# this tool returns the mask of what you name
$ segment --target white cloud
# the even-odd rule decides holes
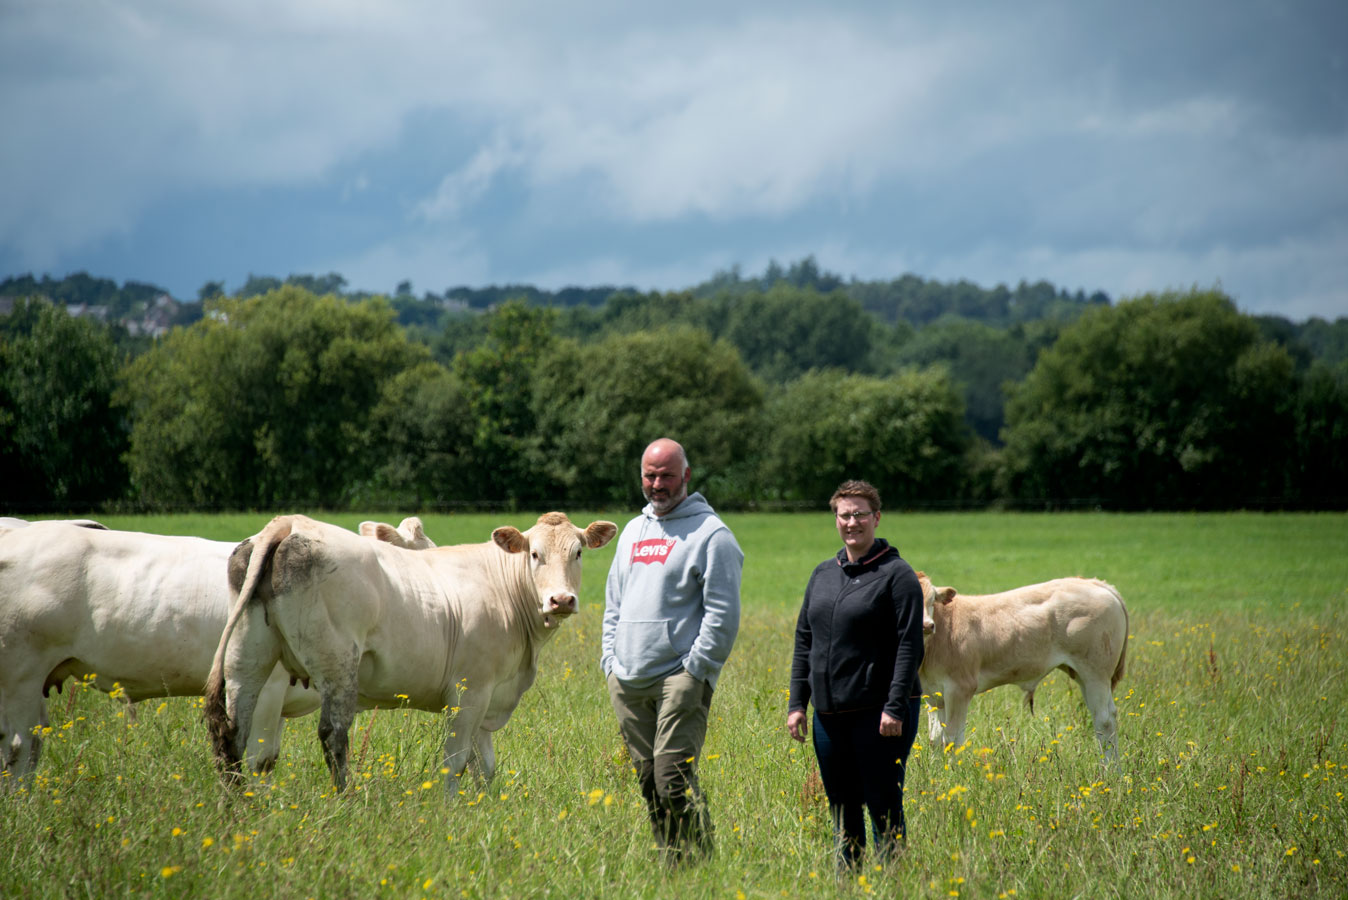
[[[315,258],[356,285],[374,278],[387,289],[405,277],[428,289],[482,280],[584,283],[586,279],[678,288],[737,262],[747,271],[814,253],[821,265],[864,277],[926,276],[991,281],[1048,278],[1112,293],[1211,281],[1300,308],[1333,301],[1348,189],[1348,136],[1323,80],[1342,72],[1317,58],[1321,44],[1278,41],[1279,18],[1257,10],[1175,13],[1159,2],[1121,13],[1056,2],[937,9],[857,3],[690,4],[639,9],[609,0],[572,3],[303,0],[92,3],[50,0],[5,6],[0,34],[0,116],[14,127],[0,147],[0,260],[27,267],[69,266],[112,237],[156,279],[147,215],[169,216],[220,245],[229,241],[195,216],[204,196],[256,197],[253,219],[264,229],[276,204],[316,194],[356,205],[381,242],[362,250],[322,246],[324,210],[284,218],[295,272]],[[645,230],[657,247],[637,261],[611,247]],[[1232,47],[1263,75],[1233,78]],[[525,260],[533,272],[500,271],[506,259]],[[907,226],[891,233],[878,208]],[[1296,116],[1275,115],[1299,96]],[[581,227],[594,244],[576,249]]]
[[[520,165],[523,160],[522,154],[507,144],[505,139],[499,137],[490,144],[482,147],[463,167],[448,174],[443,178],[434,194],[418,203],[415,212],[417,217],[428,222],[437,222],[454,218],[480,199],[490,187],[496,176],[504,170]]]
[[[905,35],[899,21],[857,23],[820,15],[785,21],[753,21],[735,29],[691,32],[673,37],[639,36],[571,81],[564,100],[550,95],[535,114],[521,118],[534,156],[533,180],[540,186],[572,178],[592,178],[600,185],[607,210],[619,219],[645,223],[698,215],[721,219],[785,214],[830,193],[864,193],[878,181],[962,152],[937,149],[940,134],[932,120],[936,87],[969,44],[957,48],[948,38],[920,42]]]

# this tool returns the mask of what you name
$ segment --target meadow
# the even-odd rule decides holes
[[[316,716],[290,722],[277,770],[237,791],[223,786],[212,765],[199,700],[180,698],[140,703],[134,721],[117,701],[73,682],[50,700],[51,728],[39,774],[20,790],[0,795],[0,897],[428,898],[1127,897],[1344,897],[1348,891],[1348,697],[1344,660],[1348,650],[1348,514],[910,514],[890,510],[877,529],[936,582],[977,594],[1069,574],[1100,577],[1118,586],[1130,609],[1128,672],[1118,687],[1120,760],[1103,767],[1079,691],[1057,672],[1038,691],[1033,715],[1010,686],[974,698],[964,747],[932,748],[921,734],[911,760],[905,801],[910,841],[899,861],[838,879],[832,862],[827,810],[809,749],[785,735],[786,690],[795,617],[809,570],[839,546],[829,513],[726,515],[746,554],[740,639],[717,688],[701,771],[716,826],[717,854],[700,865],[668,870],[658,864],[597,665],[604,583],[613,546],[588,554],[580,611],[543,650],[538,680],[497,740],[499,775],[489,784],[450,778],[439,769],[444,717],[394,708],[361,713],[352,734],[353,787],[335,796],[315,740]],[[104,517],[111,527],[239,540],[261,528],[267,515]],[[533,514],[423,516],[429,536],[441,544],[486,540],[496,524],[531,525]],[[365,517],[397,522],[396,513],[318,516],[349,528]],[[630,510],[571,516],[626,521]]]

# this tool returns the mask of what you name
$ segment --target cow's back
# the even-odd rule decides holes
[[[362,648],[358,674],[362,705],[382,705],[400,694],[407,706],[437,711],[453,701],[457,684],[497,682],[503,671],[519,670],[533,649],[513,625],[524,582],[524,554],[506,554],[490,542],[415,551],[365,539],[339,528],[301,516],[288,517],[288,534],[276,544],[269,571],[272,595],[268,605],[286,645],[302,634],[315,647],[315,635],[331,630],[332,649],[354,644]],[[292,646],[285,646],[282,657],[292,670],[300,663]]]
[[[195,538],[94,530],[66,523],[38,523],[0,535],[0,652],[37,653],[27,663],[52,665],[50,684],[66,677],[97,673],[102,689],[110,689],[115,680],[132,699],[168,694],[199,694],[206,673],[201,661],[208,660],[227,613],[225,562],[232,545]],[[146,674],[145,659],[164,660],[150,678]]]

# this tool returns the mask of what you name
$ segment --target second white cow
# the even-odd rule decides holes
[[[919,676],[929,700],[929,733],[932,743],[962,745],[969,702],[975,694],[1003,685],[1017,684],[1024,692],[1031,711],[1035,687],[1054,669],[1061,669],[1078,682],[1093,719],[1095,734],[1107,757],[1117,756],[1117,715],[1112,691],[1124,674],[1129,617],[1123,599],[1114,587],[1096,579],[1064,578],[989,595],[965,595],[950,587],[934,587],[924,573],[918,573],[924,596],[925,650]]]
[[[491,734],[505,724],[536,676],[538,652],[564,619],[577,611],[583,550],[605,546],[617,532],[613,522],[595,521],[583,530],[556,512],[544,514],[526,533],[509,526],[495,529],[490,542],[411,553],[385,544],[359,540],[341,529],[299,515],[278,517],[253,538],[241,544],[230,562],[230,586],[238,596],[220,641],[207,688],[206,712],[217,761],[229,778],[236,778],[261,685],[278,660],[293,677],[311,682],[322,696],[318,736],[334,782],[340,790],[346,785],[348,733],[358,707],[401,706],[433,712],[447,711],[452,720],[444,748],[446,766],[457,776],[473,761],[485,779],[496,769]]]

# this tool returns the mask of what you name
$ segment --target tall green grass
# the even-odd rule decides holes
[[[353,788],[335,797],[315,742],[316,717],[291,722],[277,771],[240,792],[224,789],[212,768],[199,703],[185,699],[143,702],[133,723],[117,701],[75,684],[51,699],[52,730],[39,775],[19,794],[0,798],[0,897],[16,897],[708,897],[892,896],[933,897],[1341,897],[1348,893],[1348,742],[1344,604],[1348,597],[1348,515],[1155,515],[887,514],[878,528],[937,583],[979,593],[1069,574],[1102,577],[1120,588],[1131,614],[1128,673],[1118,687],[1121,759],[1103,768],[1076,686],[1057,673],[1038,691],[1032,716],[1011,687],[974,698],[966,746],[944,752],[918,740],[905,793],[910,844],[899,863],[835,880],[823,794],[812,777],[814,754],[785,735],[786,688],[795,615],[808,572],[839,545],[828,514],[727,516],[746,553],[741,637],[718,687],[701,771],[716,821],[717,855],[702,865],[670,871],[658,866],[597,667],[603,584],[613,549],[589,554],[580,612],[543,651],[539,678],[497,740],[499,775],[490,785],[447,778],[439,769],[442,717],[394,708],[360,714],[352,735]],[[238,540],[260,528],[267,516],[108,518],[114,527]],[[532,515],[424,516],[429,535],[440,543],[486,540],[495,524],[530,525]],[[346,527],[383,515],[322,517]],[[571,515],[578,523],[630,514]]]

